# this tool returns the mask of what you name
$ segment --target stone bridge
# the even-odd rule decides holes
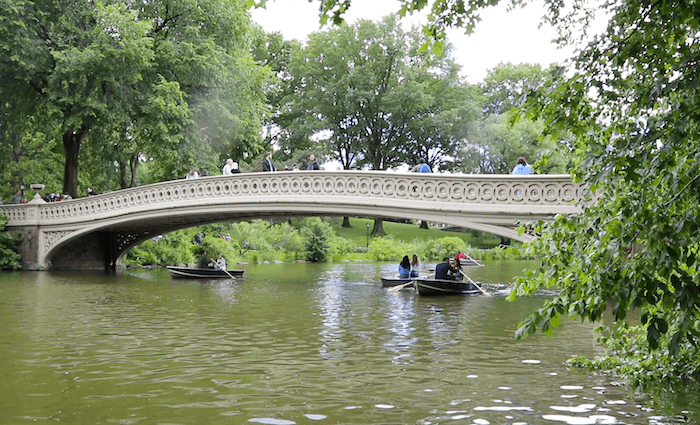
[[[578,202],[590,196],[584,185],[572,182],[570,175],[464,175],[367,171],[301,171],[297,172],[249,173],[162,182],[68,201],[46,203],[38,197],[24,205],[0,205],[8,219],[7,230],[22,236],[21,249],[23,269],[109,269],[119,267],[123,256],[134,245],[162,233],[207,223],[264,218],[278,218],[304,216],[355,216],[375,218],[413,219],[447,224],[491,233],[524,242],[531,240],[533,235],[518,233],[514,228],[517,222],[550,220],[557,214],[579,213],[582,207]]]

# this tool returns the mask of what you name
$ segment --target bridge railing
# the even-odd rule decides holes
[[[303,195],[326,197],[357,197],[390,200],[492,205],[503,205],[529,207],[542,206],[553,207],[567,205],[593,197],[584,184],[573,182],[569,175],[537,175],[525,176],[503,175],[469,175],[418,173],[401,173],[370,171],[300,171],[298,172],[244,173],[227,176],[213,176],[196,179],[168,181],[106,193],[100,195],[51,203],[34,203],[18,205],[0,205],[8,220],[8,227],[38,224],[56,224],[99,219],[123,210],[142,211],[155,210],[185,201],[194,203],[221,202],[223,197],[229,203],[262,196],[281,198]]]

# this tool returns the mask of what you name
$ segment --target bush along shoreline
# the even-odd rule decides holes
[[[255,220],[248,222],[219,223],[174,231],[145,241],[130,250],[122,262],[127,267],[161,267],[169,265],[195,265],[200,252],[204,250],[209,258],[215,258],[220,252],[226,259],[228,264],[258,264],[288,262],[390,261],[398,261],[397,253],[417,254],[422,262],[439,261],[445,256],[452,256],[461,251],[480,261],[512,259],[526,259],[516,249],[498,246],[487,249],[476,248],[470,242],[471,235],[443,231],[438,228],[427,230],[417,228],[415,224],[392,223],[384,226],[389,235],[381,237],[370,237],[368,224],[371,220],[351,219],[352,230],[341,228],[339,219],[322,220],[318,216],[275,223],[264,220]],[[361,238],[365,246],[358,246]],[[499,239],[493,238],[493,244],[497,243]]]

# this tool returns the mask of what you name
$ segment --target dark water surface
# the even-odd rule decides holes
[[[245,280],[172,280],[164,270],[128,270],[118,275],[36,272],[0,273],[0,424],[46,423],[103,424],[628,424],[691,423],[683,417],[683,410],[697,409],[697,400],[685,406],[672,405],[670,412],[655,411],[652,397],[635,393],[611,379],[567,367],[565,361],[573,355],[595,355],[593,324],[565,321],[552,338],[541,335],[517,343],[511,338],[519,321],[543,302],[542,296],[505,302],[506,285],[527,263],[503,262],[468,271],[495,296],[428,298],[409,292],[390,293],[380,287],[379,276],[391,274],[392,265],[347,263],[327,265],[301,264],[246,266]]]

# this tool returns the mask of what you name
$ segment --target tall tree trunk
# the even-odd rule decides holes
[[[343,221],[341,227],[344,228],[351,228],[351,223],[350,225],[349,217],[345,216],[344,218],[343,216]]]
[[[123,189],[130,187],[135,187],[135,182],[136,170],[138,166],[138,155],[132,155],[129,160],[129,181],[127,184],[127,176],[126,163],[122,161],[118,162],[119,166],[120,176],[120,188]]]
[[[383,229],[383,223],[382,219],[375,218],[374,225],[371,235],[374,236],[385,236],[386,234],[384,230]]]
[[[118,165],[119,163],[120,181],[120,188],[124,190],[127,186],[126,179],[126,166],[125,162],[119,160]]]
[[[77,188],[78,176],[78,165],[79,151],[82,141],[89,131],[89,127],[82,127],[78,132],[70,130],[63,134],[63,143],[65,151],[65,164],[64,173],[63,192],[75,198],[78,196]]]
[[[132,155],[130,159],[130,165],[131,177],[129,187],[135,187],[135,181],[137,168],[139,163],[138,159],[138,155]]]

